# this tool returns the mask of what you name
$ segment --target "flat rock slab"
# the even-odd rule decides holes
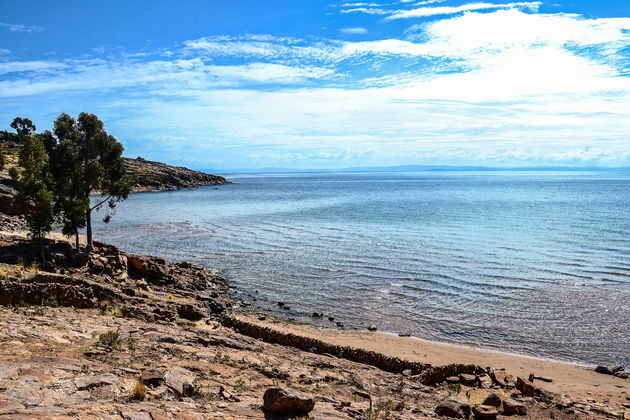
[[[497,408],[492,406],[484,405],[480,405],[472,408],[473,413],[475,419],[486,419],[490,420],[492,419],[496,419],[498,412]]]
[[[165,383],[170,388],[179,396],[188,397],[193,395],[196,382],[196,378],[194,374],[185,368],[177,367],[173,367],[165,376]]]
[[[119,379],[115,376],[110,374],[104,374],[102,375],[94,375],[79,377],[74,380],[74,383],[78,391],[84,390],[88,390],[99,387],[115,385]]]

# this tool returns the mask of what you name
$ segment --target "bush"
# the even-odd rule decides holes
[[[98,342],[112,349],[116,348],[120,343],[120,334],[116,331],[108,331],[99,335]]]

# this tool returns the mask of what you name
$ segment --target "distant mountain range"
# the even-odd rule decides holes
[[[589,166],[581,167],[559,166],[505,167],[467,166],[427,165],[401,165],[399,166],[376,166],[354,167],[335,169],[305,169],[274,167],[259,168],[255,169],[249,168],[219,169],[201,169],[201,171],[208,173],[233,174],[252,173],[325,173],[368,172],[431,172],[464,171],[470,172],[477,171],[493,172],[504,171],[522,171],[520,172],[535,171],[539,172],[546,171],[573,171],[624,172],[630,172],[630,167],[611,167]]]

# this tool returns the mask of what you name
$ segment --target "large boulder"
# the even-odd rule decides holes
[[[263,396],[263,410],[265,413],[282,416],[303,416],[309,413],[314,408],[315,402],[313,398],[299,396],[284,389],[280,388],[271,388],[266,390]]]
[[[152,284],[162,285],[171,284],[175,281],[173,277],[169,272],[165,260],[157,257],[145,256],[128,255],[127,260],[130,267],[131,268],[141,275],[147,277]]]
[[[449,398],[438,405],[435,409],[435,413],[440,416],[443,416],[457,418],[469,418],[471,411],[471,407],[468,401],[462,399],[456,398]]]

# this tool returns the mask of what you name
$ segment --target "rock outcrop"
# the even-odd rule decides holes
[[[125,164],[128,174],[132,181],[132,187],[134,192],[148,191],[166,191],[196,188],[201,186],[222,185],[231,183],[223,177],[189,169],[184,167],[177,167],[168,165],[164,163],[146,160],[140,157],[135,159],[125,158]]]

